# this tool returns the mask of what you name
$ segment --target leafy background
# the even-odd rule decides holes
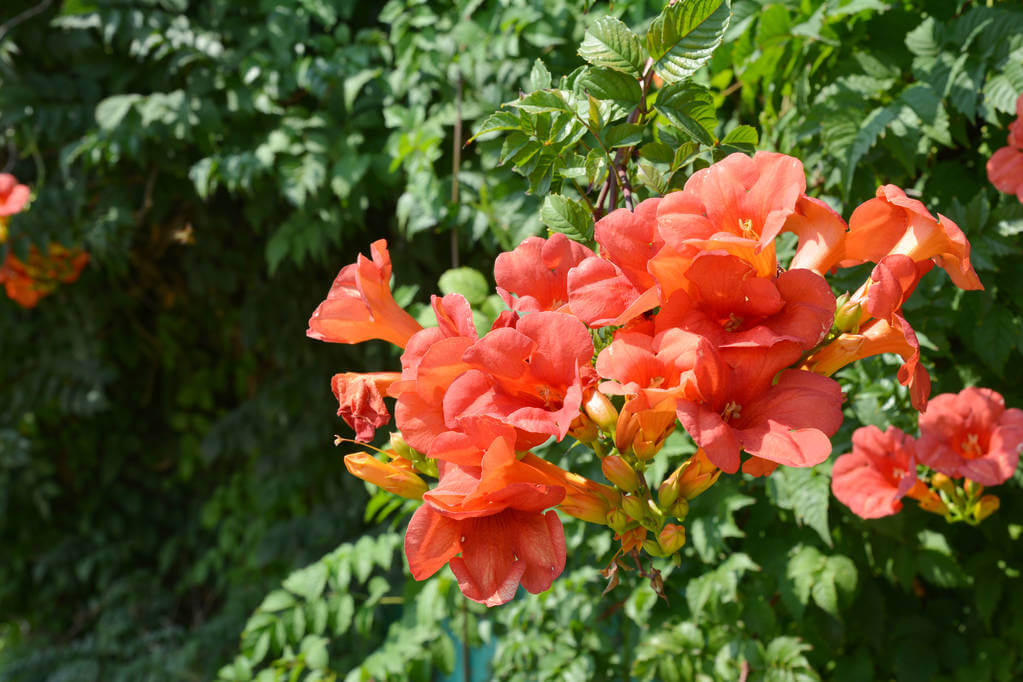
[[[616,161],[640,198],[681,186],[689,173],[730,151],[763,148],[794,154],[805,162],[810,191],[848,214],[881,183],[895,182],[958,223],[968,235],[986,292],[958,293],[940,271],[926,277],[906,311],[922,338],[937,393],[983,384],[1023,407],[1014,368],[1020,361],[1022,207],[987,184],[983,164],[1004,139],[1023,80],[1023,11],[1015,2],[833,0],[733,1],[727,24],[714,0],[679,4],[702,13],[684,57],[708,62],[682,76],[671,58],[657,70],[666,82],[634,89],[599,47],[614,17],[663,52],[682,18],[657,3],[529,2],[358,3],[353,0],[229,3],[176,0],[13,2],[0,10],[0,159],[37,193],[30,210],[12,220],[10,248],[23,254],[30,243],[82,244],[93,256],[79,283],[62,287],[31,312],[0,302],[0,680],[462,679],[468,662],[476,679],[1014,679],[1023,676],[1019,475],[999,490],[1003,509],[977,529],[949,525],[912,507],[893,519],[863,522],[829,500],[829,466],[723,481],[693,503],[683,563],[665,571],[667,602],[633,573],[605,597],[599,572],[611,555],[607,529],[568,526],[570,566],[549,592],[488,611],[462,600],[449,574],[416,584],[405,573],[399,538],[409,507],[369,493],[341,467],[328,379],[334,371],[393,367],[398,356],[381,343],[354,348],[308,342],[301,331],[338,269],[379,236],[390,240],[400,300],[418,310],[436,288],[467,293],[483,323],[497,311],[485,285],[496,253],[547,227],[584,238]],[[916,426],[891,361],[881,357],[842,372],[848,422],[833,441],[840,454],[857,424]],[[547,454],[600,478],[593,462],[577,449]],[[677,459],[692,447],[681,439],[669,449]]]

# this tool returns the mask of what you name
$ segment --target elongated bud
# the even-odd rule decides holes
[[[610,455],[603,458],[601,462],[601,467],[605,477],[620,489],[631,493],[638,489],[640,485],[639,476],[635,471],[622,457],[615,455]]]
[[[998,497],[994,495],[989,494],[981,497],[974,508],[973,515],[976,522],[982,521],[999,509],[1000,505],[1000,501]]]
[[[918,501],[919,506],[922,510],[941,515],[947,514],[948,508],[942,500],[939,495],[922,483],[921,481],[917,480],[914,485],[906,494],[909,497]]]
[[[625,495],[622,500],[622,508],[629,517],[635,520],[639,521],[645,518],[647,509],[646,500],[634,495]]]
[[[863,312],[862,306],[857,302],[850,302],[848,292],[836,300],[836,311],[834,324],[837,329],[842,332],[851,332],[855,333],[859,328]]]
[[[421,499],[423,495],[428,489],[427,483],[412,471],[411,462],[402,458],[397,458],[391,462],[383,462],[366,453],[353,453],[345,456],[344,461],[346,467],[351,474],[399,496],[411,499]]]
[[[984,489],[984,486],[968,478],[964,480],[963,488],[971,498],[976,498],[980,496]]]
[[[609,399],[603,394],[598,391],[593,391],[591,395],[583,407],[585,414],[601,429],[609,433],[613,432],[619,416],[617,411]]]
[[[626,532],[633,523],[626,513],[620,509],[616,509],[609,512],[606,517],[606,524],[618,534],[622,534]]]
[[[680,496],[690,500],[694,498],[703,492],[716,482],[722,472],[711,462],[701,447],[690,459],[684,469],[680,468],[681,472],[679,476],[677,484]]]
[[[932,476],[930,481],[931,487],[938,491],[944,492],[948,495],[952,495],[955,488],[954,482],[946,475],[939,472]]]
[[[670,523],[665,525],[658,535],[658,543],[666,555],[673,554],[682,548],[686,542],[686,532],[684,527]]]
[[[542,472],[565,488],[565,497],[559,507],[564,513],[591,523],[606,524],[609,511],[620,506],[621,494],[613,488],[590,480],[576,473],[567,471],[531,453],[525,453],[521,461]]]

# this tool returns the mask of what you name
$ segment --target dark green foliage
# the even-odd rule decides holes
[[[937,393],[983,384],[1023,408],[1016,372],[1021,352],[1023,206],[989,186],[983,164],[1004,141],[1016,94],[1023,91],[1023,14],[1017,2],[830,0],[684,0],[662,13],[658,3],[596,4],[585,0],[374,4],[344,0],[242,3],[147,0],[134,4],[69,0],[50,4],[0,37],[0,158],[37,193],[30,210],[12,220],[10,248],[23,255],[30,244],[81,244],[94,258],[78,283],[61,287],[31,312],[0,302],[0,680],[435,679],[460,667],[463,641],[494,656],[486,677],[513,680],[864,680],[1012,680],[1022,676],[1021,473],[997,490],[1003,508],[977,528],[949,524],[908,502],[899,517],[861,521],[829,497],[830,463],[764,478],[726,477],[692,504],[681,566],[658,560],[667,600],[634,572],[620,571],[620,585],[602,597],[612,545],[609,530],[568,523],[569,566],[549,592],[487,611],[462,599],[448,570],[421,584],[406,576],[399,538],[411,506],[379,493],[369,501],[329,443],[332,432],[350,433],[335,418],[327,381],[333,371],[393,369],[398,353],[377,343],[350,349],[306,341],[301,330],[338,269],[376,238],[390,238],[399,301],[427,322],[429,292],[463,293],[483,330],[502,308],[488,284],[495,253],[545,228],[590,242],[595,214],[628,204],[612,174],[619,167],[638,199],[680,188],[692,171],[733,152],[767,148],[797,155],[807,168],[808,190],[848,214],[883,182],[902,186],[964,229],[986,292],[959,292],[937,271],[927,276],[904,311],[919,334]],[[883,356],[842,370],[847,423],[832,441],[844,453],[857,424],[916,428],[907,393],[893,378],[899,363]],[[599,480],[593,457],[578,447],[553,457]],[[834,280],[842,290],[859,286],[863,269]],[[0,13],[0,25],[35,3],[19,1]]]

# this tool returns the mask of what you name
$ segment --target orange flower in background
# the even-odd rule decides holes
[[[852,452],[837,457],[832,472],[832,491],[837,499],[862,518],[871,519],[891,515],[900,511],[902,507],[900,499],[908,494],[917,483],[917,455],[916,440],[895,427],[889,427],[883,432],[875,426],[867,426],[855,430],[852,440],[853,446]]]
[[[4,218],[21,212],[28,201],[30,194],[30,190],[26,185],[18,184],[17,179],[12,174],[6,173],[0,173],[0,218]]]
[[[942,394],[933,399],[927,412],[920,416],[919,424],[921,435],[919,441],[920,462],[950,477],[965,477],[982,485],[989,486],[1004,483],[1015,472],[1023,442],[1023,410],[1014,408],[1006,409],[1003,397],[990,388],[965,388],[959,394]]]
[[[1008,146],[998,149],[987,162],[986,167],[989,180],[999,191],[1008,194],[1015,194],[1020,202],[1023,202],[1023,93],[1017,98],[1016,106],[1017,118],[1009,127]]]
[[[339,272],[324,301],[313,311],[306,336],[323,341],[352,344],[374,339],[386,340],[404,349],[410,337],[422,328],[412,317],[395,303],[390,289],[391,263],[385,240],[378,240],[371,245],[372,261],[359,254],[357,263],[346,266]]]
[[[4,284],[6,295],[24,308],[32,308],[45,296],[53,292],[60,283],[72,283],[77,280],[89,260],[89,255],[78,249],[69,249],[58,244],[51,244],[44,255],[34,246],[30,247],[29,256],[26,262],[21,261],[9,250],[0,268],[0,283]]]

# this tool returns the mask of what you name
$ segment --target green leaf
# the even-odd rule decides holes
[[[534,62],[529,78],[530,90],[543,90],[550,89],[552,85],[552,79],[551,74],[542,61],[538,58]]]
[[[783,603],[797,620],[801,620],[805,608],[811,596],[814,602],[825,611],[838,618],[840,607],[840,598],[847,602],[853,595],[857,582],[857,568],[850,558],[840,555],[826,556],[814,547],[801,545],[790,555],[784,576],[780,578],[780,591]]]
[[[835,617],[839,619],[839,593],[843,594],[850,598],[855,589],[857,581],[857,573],[855,565],[848,557],[835,555],[827,558],[822,569],[815,579],[811,589],[811,594],[814,600],[821,608]]]
[[[859,160],[873,147],[882,131],[897,117],[900,109],[898,105],[880,107],[870,112],[857,128],[845,153],[842,162],[841,170],[843,179],[843,189],[847,194],[850,190],[854,173]]]
[[[944,26],[932,17],[927,17],[914,29],[906,34],[905,43],[910,52],[917,56],[932,57],[936,56],[940,53],[944,39]]]
[[[694,617],[698,617],[709,603],[718,604],[736,600],[738,593],[738,584],[744,574],[750,570],[759,570],[759,566],[747,555],[742,553],[735,553],[714,569],[690,581],[685,587],[685,596],[690,609]]]
[[[521,121],[518,114],[508,111],[501,111],[500,110],[491,114],[481,123],[479,128],[473,137],[469,140],[470,142],[482,135],[491,132],[513,130],[521,130]]]
[[[638,105],[642,97],[642,90],[637,80],[629,75],[611,69],[595,68],[589,68],[578,81],[578,86],[598,100],[612,100],[624,103],[629,107]]]
[[[270,612],[280,611],[287,608],[294,606],[296,602],[294,598],[287,592],[283,590],[275,590],[267,595],[259,606],[259,610]]]
[[[721,44],[731,16],[731,11],[727,0],[682,0],[668,7],[653,21],[647,34],[647,45],[656,73],[662,77],[666,83],[676,83],[685,80],[710,59],[714,50]]]
[[[351,625],[355,610],[354,598],[350,594],[346,593],[339,596],[336,604],[333,608],[334,614],[334,635],[339,636],[347,632]]]
[[[328,641],[325,637],[313,635],[308,635],[302,639],[300,646],[300,652],[303,656],[306,664],[313,670],[324,670],[328,667],[329,659],[327,648]]]
[[[189,177],[192,181],[200,198],[207,199],[216,186],[215,176],[216,164],[216,159],[210,157],[206,157],[195,163],[189,171]]]
[[[308,601],[314,601],[321,595],[326,584],[328,571],[327,566],[320,562],[311,565],[290,574],[284,582],[283,587],[292,593]]]
[[[343,100],[346,109],[350,111],[353,109],[359,93],[366,84],[379,77],[382,72],[380,68],[374,69],[364,69],[345,79],[343,86]]]
[[[787,668],[807,666],[806,658],[802,655],[804,651],[809,651],[812,647],[798,638],[784,636],[773,639],[767,647],[764,655],[766,663],[771,666]]]
[[[713,132],[717,122],[712,93],[707,88],[689,83],[666,85],[659,93],[654,106],[662,114],[675,126],[681,129],[693,139],[707,146],[712,146],[718,141]]]
[[[963,335],[967,342],[980,359],[997,374],[1001,374],[1014,347],[1016,347],[1019,334],[1020,322],[1006,306],[992,306],[986,315],[977,323],[977,327],[971,333]]]
[[[830,463],[825,463],[812,468],[781,467],[767,479],[768,490],[772,498],[779,507],[793,511],[797,521],[813,528],[828,546],[833,546],[828,524],[828,508],[831,495],[830,488]]]
[[[552,231],[561,233],[576,241],[585,242],[592,240],[594,225],[593,219],[584,203],[556,194],[549,194],[545,198],[541,208],[540,215],[542,222]]]
[[[606,128],[604,132],[604,144],[609,148],[625,147],[634,146],[642,142],[646,127],[638,124],[628,124],[626,123]]]
[[[811,546],[800,546],[789,556],[784,575],[779,577],[781,598],[784,605],[797,620],[801,620],[806,606],[809,602],[810,592],[817,575],[823,566],[825,560],[820,551]]]
[[[646,58],[641,40],[624,23],[612,16],[604,16],[597,19],[586,32],[583,43],[579,47],[578,54],[585,60],[595,66],[609,68],[638,78],[642,75]]]
[[[754,498],[740,493],[734,479],[722,480],[692,501],[689,516],[686,523],[689,527],[689,535],[702,561],[706,563],[716,562],[721,554],[728,549],[724,541],[728,538],[740,538],[745,536],[734,521],[733,513],[756,502]]]
[[[568,104],[561,91],[553,90],[540,90],[526,95],[517,100],[513,100],[507,104],[529,113],[560,112],[573,113],[573,109]]]
[[[486,279],[483,274],[471,267],[461,267],[448,270],[441,275],[438,281],[438,286],[443,294],[458,293],[465,297],[472,307],[477,307],[483,304],[489,293],[489,287]]]
[[[106,130],[111,130],[119,126],[124,118],[136,103],[144,98],[140,95],[130,94],[109,97],[99,102],[95,110],[95,119],[100,128]]]
[[[736,152],[751,154],[755,152],[759,139],[756,129],[748,125],[740,125],[730,130],[720,141],[720,148],[727,153]]]
[[[932,584],[944,588],[960,587],[967,584],[968,578],[953,556],[934,549],[924,549],[916,554],[917,569],[921,577]]]
[[[637,166],[636,175],[636,179],[638,183],[648,188],[655,194],[665,194],[666,186],[665,174],[659,170],[652,164],[645,161],[640,161]]]

